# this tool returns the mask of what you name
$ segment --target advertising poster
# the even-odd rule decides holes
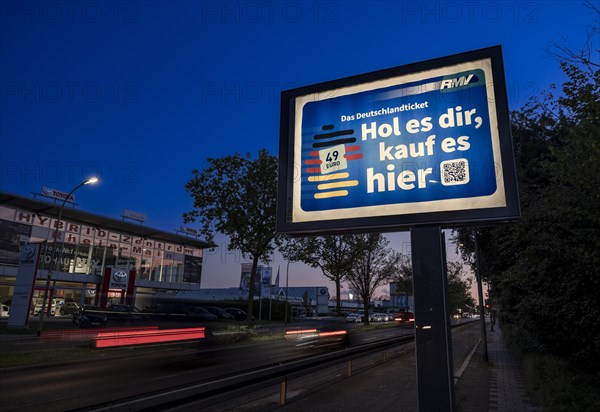
[[[184,255],[184,263],[183,282],[192,283],[200,283],[201,279],[202,263],[202,258],[188,255]]]
[[[239,287],[242,292],[248,293],[249,289],[250,279],[251,275],[252,265],[251,263],[242,263],[241,266],[241,272],[240,285]]]
[[[490,57],[466,61],[364,82],[349,82],[347,86],[304,94],[299,90],[293,91],[296,95],[289,99],[289,125],[283,136],[293,168],[293,179],[288,174],[285,216],[286,223],[296,223],[393,216],[414,215],[483,209],[502,209],[507,207],[507,192],[504,167],[513,165],[507,117],[502,119],[510,157],[503,153],[493,71],[500,71]]]
[[[41,248],[40,244],[29,243],[22,245],[19,255],[19,265],[17,275],[15,281],[14,291],[10,310],[10,314],[7,325],[8,327],[23,328],[27,326],[31,302],[39,261]]]
[[[268,288],[269,290],[272,274],[272,268],[258,265],[257,268],[254,291],[256,296],[258,296],[262,294],[265,287],[268,295]],[[240,290],[246,293],[249,292],[249,287],[252,267],[252,263],[242,263],[241,267]]]
[[[0,264],[5,265],[18,266],[20,254],[20,244],[28,241],[31,234],[32,229],[30,225],[23,224],[0,219]]]

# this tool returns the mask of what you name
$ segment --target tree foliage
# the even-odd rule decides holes
[[[325,277],[333,281],[336,287],[336,315],[340,316],[341,283],[352,268],[353,259],[352,242],[353,237],[350,235],[336,235],[332,236],[310,237],[289,239],[280,249],[280,251],[286,260],[302,262],[314,268],[319,268]]]
[[[398,257],[398,266],[396,272],[392,276],[391,281],[396,284],[396,291],[391,291],[390,289],[390,294],[403,294],[408,296],[413,294],[413,277],[412,264],[410,256],[406,255],[402,255]]]
[[[463,265],[461,262],[448,262],[447,266],[448,280],[448,312],[451,314],[455,314],[461,312],[471,312],[475,305],[475,302],[470,293],[472,279],[464,274]]]
[[[561,356],[596,369],[600,367],[600,239],[600,73],[596,66],[562,61],[561,66],[568,78],[560,93],[553,89],[511,116],[515,156],[522,212],[522,219],[518,224],[495,228],[478,228],[477,233],[483,275],[491,282],[493,302],[500,305],[503,320],[514,324],[525,348],[533,351]],[[461,248],[467,255],[474,252],[472,229],[460,229],[456,237]]]
[[[457,313],[459,310],[464,311],[471,311],[475,304],[474,300],[471,296],[470,291],[472,279],[467,276],[464,271],[464,265],[460,262],[447,262],[448,286],[448,313]],[[398,257],[397,267],[390,280],[396,283],[396,293],[409,295],[413,295],[413,275],[412,264],[410,256],[403,255]]]
[[[354,263],[352,269],[348,274],[346,279],[349,284],[359,295],[363,303],[365,314],[365,322],[368,323],[370,302],[377,287],[390,280],[390,279],[397,270],[399,260],[399,256],[388,247],[389,241],[380,234],[367,234],[363,235],[353,235],[352,247],[355,255]]]
[[[259,151],[258,157],[253,160],[249,154],[244,157],[238,154],[208,159],[208,165],[201,171],[193,170],[193,177],[185,186],[194,201],[193,210],[184,214],[184,222],[199,221],[201,225],[201,232],[208,242],[213,242],[216,231],[229,237],[228,250],[240,250],[244,257],[252,257],[253,263],[249,285],[248,314],[253,313],[253,304],[254,288],[258,261],[268,262],[278,241],[275,230],[277,182],[277,173],[278,163],[276,158],[263,149]]]

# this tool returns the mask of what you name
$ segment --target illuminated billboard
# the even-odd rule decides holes
[[[480,50],[282,92],[278,213],[277,227],[279,232],[300,234],[403,229],[422,224],[454,225],[486,221],[514,220],[520,217],[502,59],[500,46]]]

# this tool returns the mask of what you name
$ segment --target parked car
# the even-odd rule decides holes
[[[74,302],[66,302],[61,306],[59,311],[60,315],[66,315],[73,314],[79,311],[80,308],[78,304]]]
[[[377,312],[375,312],[370,315],[370,321],[375,322],[384,322],[388,320],[388,316],[386,314]]]
[[[8,317],[10,312],[10,308],[8,305],[2,304],[0,306],[0,317]]]
[[[106,313],[108,320],[119,321],[139,321],[149,319],[149,315],[140,311],[137,307],[129,305],[116,304],[108,307]]]
[[[410,327],[414,327],[415,317],[413,312],[410,312],[406,311],[404,312],[400,312],[396,314],[395,313],[394,320],[400,325],[398,326]]]
[[[197,306],[195,307],[191,307],[184,309],[184,313],[187,320],[200,321],[217,321],[218,317],[210,312],[204,307]]]
[[[235,320],[242,321],[247,319],[247,315],[246,312],[240,309],[236,308],[226,308],[225,311],[226,312],[233,316]]]
[[[218,320],[234,320],[234,316],[225,311],[224,309],[216,307],[211,307],[209,306],[204,308],[214,315],[217,316]]]
[[[92,305],[84,305],[80,310],[73,314],[73,323],[81,327],[96,326],[105,326],[108,319],[106,313],[103,309],[98,306]]]
[[[359,323],[363,321],[362,317],[363,316],[357,313],[350,313],[346,318],[346,322]]]
[[[40,315],[42,307],[43,299],[36,299],[34,298],[33,302],[32,300],[31,313],[32,315],[36,316]],[[46,307],[44,309],[46,312],[48,309],[49,304],[50,306],[50,316],[55,316],[57,312],[57,303],[56,299],[52,299],[51,303],[47,303]]]

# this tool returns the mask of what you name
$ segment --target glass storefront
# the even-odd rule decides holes
[[[27,242],[42,243],[41,258],[39,271],[51,271],[84,275],[103,275],[105,267],[115,267],[136,271],[136,280],[157,282],[151,287],[160,288],[163,283],[166,288],[172,288],[174,284],[191,284],[199,286],[201,278],[203,248],[159,240],[155,238],[144,238],[138,234],[106,229],[63,219],[59,222],[56,218],[3,205],[0,208],[0,265],[17,266],[20,247]],[[75,286],[76,295],[70,298],[81,300],[82,286]],[[83,300],[88,300],[84,295]]]

